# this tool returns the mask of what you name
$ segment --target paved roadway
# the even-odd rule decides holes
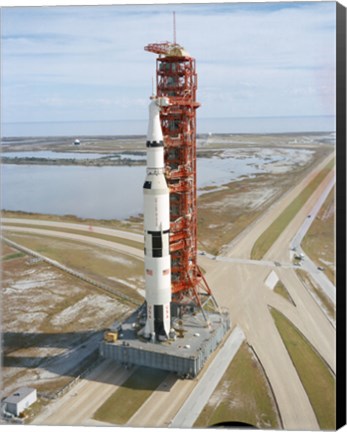
[[[235,262],[212,260],[205,256],[199,256],[199,260],[207,272],[206,277],[219,303],[229,307],[233,323],[238,325],[243,331],[248,343],[252,345],[262,363],[275,395],[285,429],[318,430],[319,426],[305,391],[275,326],[268,305],[275,307],[292,321],[313,345],[325,360],[333,372],[335,372],[335,330],[320,308],[298,278],[291,266],[286,267],[271,268],[239,261]],[[303,189],[327,162],[331,155],[317,167],[298,185],[290,191],[268,210],[264,216],[252,225],[225,249],[225,257],[249,260],[251,250],[256,239]],[[267,262],[281,261],[289,263],[289,245],[326,186],[325,180],[312,197],[288,226],[263,259]],[[196,381],[180,381],[178,385],[174,384],[167,393],[167,401],[174,401],[175,409],[161,409],[160,425],[168,424],[196,384]],[[265,281],[271,271],[275,271],[288,290],[294,302],[295,306],[265,286]],[[146,405],[146,418],[142,416],[140,426],[153,425],[156,420],[158,401],[164,400],[161,392],[155,392]],[[86,418],[90,418],[95,405],[93,398],[93,381],[85,381],[83,393],[86,409]],[[77,235],[77,240],[84,241],[90,240],[94,244],[111,247],[110,242],[89,237]],[[119,244],[114,247],[120,251],[140,257],[141,252],[137,250],[128,250],[126,245]],[[61,424],[61,418],[69,419],[65,412],[57,409],[57,424]],[[97,379],[107,382],[102,373]],[[68,238],[73,238],[69,232]],[[124,233],[125,239],[128,234]]]
[[[237,236],[229,245],[225,247],[223,255],[231,257],[248,259],[251,255],[251,251],[255,242],[259,237],[285,209],[300,193],[322,169],[330,161],[336,156],[333,154],[325,159],[312,170],[302,181],[287,192],[278,200],[274,204],[270,206],[266,212],[246,229]],[[307,207],[312,208],[306,203],[305,207],[307,212]],[[276,257],[278,260],[280,257]]]
[[[173,428],[192,428],[204,407],[208,402],[211,396],[228,367],[241,345],[245,338],[244,334],[240,328],[236,327],[220,349],[210,365],[177,414],[170,425]]]
[[[317,430],[319,427],[308,398],[289,356],[275,327],[268,305],[275,307],[292,321],[314,346],[334,372],[336,368],[335,359],[335,330],[320,308],[301,282],[292,268],[279,267],[275,270],[259,266],[215,261],[213,268],[209,268],[206,277],[215,294],[217,301],[230,309],[232,320],[242,328],[248,341],[254,348],[265,370],[273,389],[285,429],[300,429]],[[249,259],[254,242],[321,169],[327,163],[326,159],[297,186],[267,211],[258,224],[254,224],[226,252],[227,256]],[[295,235],[329,181],[326,179],[289,225],[264,257],[264,261],[289,261],[289,243]],[[288,290],[294,302],[295,306],[266,287],[264,283],[271,271],[275,271]],[[202,259],[204,268],[207,259]]]
[[[104,247],[109,248],[118,252],[124,253],[133,257],[143,260],[144,256],[143,249],[139,249],[113,241],[106,240],[86,235],[77,234],[60,231],[46,229],[34,228],[19,226],[13,226],[9,224],[2,226],[2,230],[6,232],[6,231],[22,233],[26,233],[37,234],[43,236],[55,237],[69,240],[82,242],[94,245],[100,247]],[[123,232],[123,238],[130,238],[133,233],[129,233],[129,237],[127,237],[128,232]],[[59,225],[55,226],[59,228]],[[26,219],[22,219],[26,221]]]
[[[126,369],[109,360],[103,362],[90,373],[86,379],[83,379],[62,397],[51,403],[46,408],[41,414],[37,416],[31,424],[36,425],[45,425],[49,426],[56,425],[62,426],[79,425],[93,425],[89,420],[96,411],[133,372],[135,368]]]
[[[299,230],[290,243],[290,249],[295,248],[297,253],[303,253],[301,246],[302,240],[312,224],[320,209],[324,203],[336,182],[335,171],[329,176],[329,182],[326,188],[313,207],[311,211],[310,216],[305,219]],[[317,284],[332,301],[336,305],[336,287],[320,269],[319,271],[317,267],[307,255],[301,263],[302,269],[308,272]]]
[[[61,222],[39,220],[35,220],[26,218],[1,218],[1,222],[4,224],[8,223],[12,225],[14,224],[29,225],[37,226],[41,227],[45,226],[54,228],[69,229],[87,232],[94,233],[115,237],[123,238],[143,243],[144,239],[144,236],[136,233],[123,231],[111,228],[105,228],[97,226],[81,224]]]

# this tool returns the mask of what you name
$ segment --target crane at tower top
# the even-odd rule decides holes
[[[176,19],[175,12],[173,12],[173,42],[168,42],[168,41],[156,43],[149,44],[143,48],[147,51],[157,54],[166,56],[189,57],[191,56],[186,52],[184,48],[176,42]]]
[[[144,50],[147,51],[157,54],[167,56],[187,57],[191,56],[186,52],[184,48],[178,44],[166,41],[166,42],[155,43],[149,44],[144,47]]]

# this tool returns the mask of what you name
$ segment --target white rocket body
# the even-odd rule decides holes
[[[165,98],[151,100],[149,107],[149,122],[146,146],[147,150],[147,173],[143,189],[144,193],[144,231],[145,247],[144,252],[145,274],[145,296],[147,304],[147,319],[144,331],[145,336],[154,339],[167,339],[171,326],[171,314],[170,310],[171,294],[171,261],[169,249],[170,221],[170,213],[169,190],[164,174],[164,155],[163,138],[160,120],[160,104],[166,104]]]

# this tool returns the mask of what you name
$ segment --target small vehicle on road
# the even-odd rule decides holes
[[[326,269],[324,267],[320,266],[318,266],[317,269],[321,271],[324,271]]]
[[[303,253],[296,253],[294,256],[295,259],[299,260],[303,260],[305,256]]]

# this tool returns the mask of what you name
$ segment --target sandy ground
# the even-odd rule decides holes
[[[37,151],[42,150],[86,152],[99,152],[101,153],[113,151],[139,151],[144,150],[145,136],[110,137],[102,136],[97,137],[93,136],[85,136],[78,147],[74,145],[75,137],[46,137],[34,138],[36,137],[10,138],[2,139],[2,151]],[[244,147],[257,145],[262,147],[269,146],[287,145],[292,148],[315,147],[319,144],[329,144],[335,140],[335,133],[311,133],[305,134],[293,133],[291,134],[268,134],[264,135],[246,134],[239,135],[235,134],[225,134],[201,135],[197,137],[197,144],[198,150],[215,149],[222,148],[226,146]]]
[[[205,257],[200,257],[201,264],[207,272],[206,277],[220,303],[230,308],[233,323],[238,324],[245,334],[248,342],[252,345],[263,365],[273,388],[281,413],[285,429],[300,429],[317,430],[318,426],[310,403],[274,325],[268,309],[269,304],[274,306],[288,317],[303,333],[327,362],[335,371],[335,334],[334,330],[318,306],[305,289],[293,270],[281,268],[276,272],[288,290],[295,303],[296,307],[275,294],[265,284],[271,271],[269,268],[244,264],[212,261]],[[91,424],[88,418],[118,386],[125,372],[120,370],[114,383],[110,382],[110,367],[98,369],[93,378],[81,381],[81,392],[75,400],[70,392],[64,399],[66,406],[56,404],[49,424],[61,424],[62,412],[68,424]],[[255,241],[262,232],[305,186],[313,176],[313,171],[298,185],[272,206],[264,215],[241,234],[224,250],[225,256],[244,258],[249,258],[252,247]],[[288,242],[295,234],[297,227],[308,214],[313,203],[309,201],[294,221],[285,231],[264,259],[270,260],[279,259],[288,260]],[[95,298],[89,293],[89,300],[79,299],[74,306],[68,304],[65,309],[54,316],[54,323],[61,325],[75,314],[82,314],[86,304],[95,302]],[[169,394],[169,399],[174,400],[177,409],[181,406],[194,385],[192,381],[180,381]],[[16,280],[9,289],[22,291],[34,289],[31,283],[30,274],[26,274],[23,280]],[[147,420],[141,419],[143,427],[156,421],[155,396],[152,403],[147,406]],[[141,253],[133,248],[118,244],[114,246],[117,250],[140,257]],[[161,425],[166,425],[172,420],[172,410],[165,410],[160,417]],[[38,307],[34,312],[39,323],[45,311]],[[46,424],[47,415],[36,418],[36,424]],[[94,239],[95,244],[109,247],[105,240]],[[74,407],[68,417],[65,410],[68,405]],[[83,411],[79,413],[80,401],[84,401]],[[307,142],[301,142],[296,145],[307,147]],[[44,234],[37,228],[33,228],[37,234]],[[40,280],[34,288],[40,290]],[[99,405],[95,406],[94,395]],[[83,235],[76,237],[80,241]],[[108,382],[106,391],[104,382]],[[53,294],[59,297],[60,292]]]
[[[202,264],[207,270],[206,277],[218,301],[230,309],[232,321],[240,326],[245,334],[248,342],[256,352],[261,361],[272,386],[281,414],[285,429],[302,429],[315,430],[319,429],[313,410],[299,378],[273,322],[267,306],[272,305],[287,316],[309,340],[334,371],[335,369],[335,331],[311,296],[305,289],[293,270],[281,268],[277,270],[277,274],[288,290],[295,303],[296,307],[269,289],[265,283],[271,271],[267,266],[263,267],[244,264],[210,261],[205,257],[201,257]],[[231,256],[235,255],[248,257],[253,244],[259,234],[304,187],[312,174],[293,191],[289,193],[273,208],[269,210],[268,215],[252,226],[246,235],[240,237],[228,251]],[[265,259],[288,256],[288,239],[295,235],[297,227],[308,214],[313,203],[309,201],[271,249]],[[179,395],[175,400],[178,405],[183,403],[192,386],[192,382],[183,382]],[[91,385],[86,384],[84,397],[94,391]],[[156,412],[152,405],[147,406],[148,413]],[[153,424],[155,416],[148,416],[148,424]],[[163,425],[171,419],[162,417]],[[72,420],[65,417],[67,422],[74,422],[74,416]],[[98,380],[104,380],[101,375]]]
[[[309,401],[298,376],[269,313],[268,305],[274,306],[290,319],[315,347],[331,368],[335,371],[335,331],[320,308],[304,288],[294,270],[281,268],[278,271],[279,278],[284,283],[295,303],[296,307],[274,293],[264,284],[270,273],[269,269],[256,266],[226,263],[216,264],[214,269],[207,272],[207,280],[214,289],[217,300],[230,308],[231,317],[244,331],[248,342],[252,345],[261,361],[272,386],[281,414],[285,429],[304,429],[315,430],[319,428]],[[308,178],[270,209],[259,222],[255,224],[227,250],[229,256],[249,258],[254,241],[310,180],[312,173]],[[289,251],[288,242],[296,233],[297,229],[310,212],[313,202],[308,202],[263,259],[288,259]]]
[[[94,413],[104,400],[111,396],[116,389],[133,373],[133,369],[126,369],[110,361],[104,361],[101,365],[94,370],[86,379],[82,380],[67,394],[50,405],[43,413],[36,417],[32,424],[37,425],[57,425],[61,426],[74,425],[94,425],[90,420]]]
[[[192,428],[200,413],[209,400],[214,390],[223,376],[230,363],[240,347],[245,337],[245,336],[240,328],[236,327],[231,334],[220,348],[216,356],[206,371],[200,379],[196,386],[171,422],[170,427],[175,428]]]
[[[279,215],[288,205],[291,202],[299,195],[300,191],[304,189],[324,166],[335,156],[331,155],[326,158],[308,174],[302,182],[295,186],[286,193],[283,198],[274,203],[256,222],[256,223],[249,227],[241,233],[239,237],[229,245],[223,249],[223,255],[241,258],[249,258],[251,255],[251,251],[256,240],[271,224],[275,219],[272,215]],[[302,216],[297,216],[296,226],[299,228],[297,225],[299,221],[302,221]],[[289,249],[284,252],[286,259],[287,259],[289,253]],[[301,210],[301,214],[305,212],[305,210]],[[307,203],[305,208],[311,204]]]
[[[24,256],[3,261],[2,278],[2,325],[4,346],[3,351],[3,391],[5,395],[22,385],[33,385],[40,391],[54,391],[75,377],[78,372],[78,365],[95,350],[96,340],[100,338],[100,332],[114,321],[115,318],[131,310],[113,298],[99,292],[95,292],[90,285],[67,274],[46,263]],[[8,256],[19,252],[7,246],[3,251],[3,255]]]

